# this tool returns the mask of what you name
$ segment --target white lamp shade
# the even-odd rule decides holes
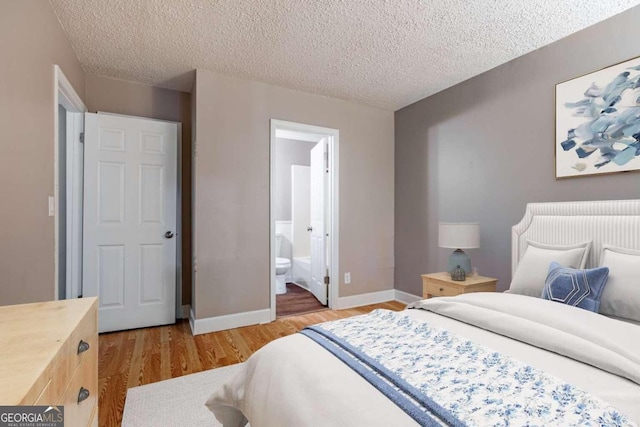
[[[480,238],[479,223],[449,223],[439,222],[439,247],[443,248],[462,249],[480,248]]]

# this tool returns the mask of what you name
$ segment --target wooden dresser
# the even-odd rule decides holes
[[[64,426],[98,426],[97,403],[98,388],[97,375],[98,336],[97,331],[97,298],[92,298],[76,299],[0,307],[0,405],[45,405],[64,406]]]

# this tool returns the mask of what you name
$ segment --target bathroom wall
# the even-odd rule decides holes
[[[314,142],[301,141],[281,138],[276,138],[275,153],[275,190],[274,199],[275,221],[291,221],[292,203],[291,178],[291,165],[297,165],[310,166],[310,150],[317,144]]]
[[[310,223],[310,206],[311,202],[310,195],[310,167],[307,166],[291,165],[292,203],[292,240],[293,244],[292,257],[310,256],[310,233],[307,229]]]

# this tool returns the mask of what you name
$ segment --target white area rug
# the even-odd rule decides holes
[[[143,427],[147,426],[160,427],[202,427],[206,426],[215,427],[222,426],[204,405],[205,402],[215,389],[238,371],[241,364],[219,368],[129,389],[127,393],[123,415],[122,427]]]

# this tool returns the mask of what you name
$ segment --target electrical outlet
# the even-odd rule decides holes
[[[348,272],[344,274],[344,283],[346,284],[350,284],[351,282],[351,276],[350,272]]]

